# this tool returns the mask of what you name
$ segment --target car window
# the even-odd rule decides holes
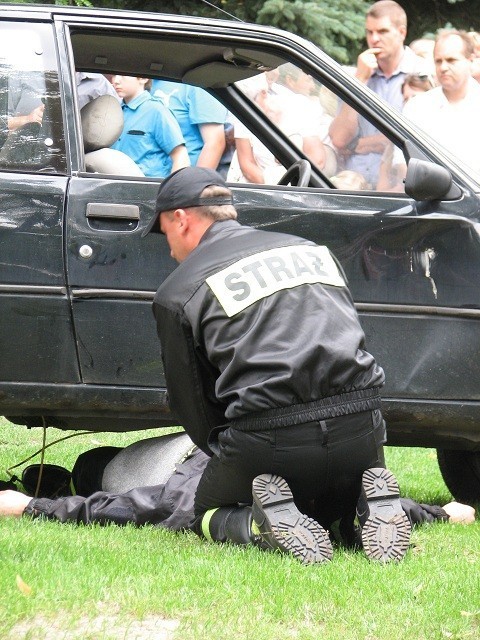
[[[180,46],[179,42],[154,35],[144,38],[134,34],[123,38],[120,48],[118,34],[100,38],[93,33],[75,29],[72,33],[72,47],[77,74],[101,66],[102,75],[110,79],[123,101],[120,122],[112,118],[112,111],[100,120],[109,122],[108,132],[113,134],[106,143],[86,139],[85,133],[88,127],[87,113],[94,114],[92,104],[81,107],[82,132],[86,172],[135,176],[126,163],[127,159],[147,177],[167,177],[174,161],[171,151],[178,144],[178,131],[174,136],[166,114],[161,115],[161,126],[154,126],[151,114],[147,116],[146,98],[133,90],[136,81],[150,79],[152,86],[145,86],[159,109],[161,104],[174,114],[181,129],[191,164],[196,164],[203,144],[213,148],[223,119],[223,135],[224,153],[217,156],[217,166],[229,182],[277,185],[294,161],[288,145],[295,146],[326,179],[324,185],[347,191],[404,191],[403,183],[406,167],[402,150],[377,131],[378,144],[374,153],[366,153],[356,138],[345,148],[336,145],[331,134],[332,125],[342,106],[342,98],[315,77],[277,55],[263,54],[264,62],[259,67],[253,59],[261,55],[239,47],[231,49],[213,41],[192,41],[190,46]],[[235,85],[254,108],[247,112],[226,87],[238,78]],[[198,60],[215,60],[199,66]],[[224,105],[211,97],[218,90],[217,95]],[[155,66],[159,72],[157,77],[151,73]],[[255,73],[260,67],[269,70]],[[129,75],[115,76],[118,71]],[[159,161],[150,162],[152,155]]]
[[[50,173],[64,173],[66,169],[66,160],[57,67],[53,45],[53,33],[50,25],[30,25],[14,23],[1,23],[0,29],[0,171],[18,171]]]
[[[276,68],[254,77],[236,83],[238,88],[259,108],[272,123],[280,129],[331,182],[336,188],[349,191],[369,190],[402,192],[406,167],[403,152],[378,131],[373,132],[378,136],[374,153],[368,152],[358,144],[358,135],[353,138],[347,149],[336,147],[330,134],[332,125],[341,107],[341,101],[338,96],[320,82],[291,63],[286,63]],[[241,123],[234,120],[236,151],[228,177],[231,181],[276,184],[286,170],[269,148]],[[357,120],[363,117],[356,113]]]

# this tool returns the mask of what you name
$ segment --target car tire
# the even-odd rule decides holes
[[[469,504],[480,503],[480,452],[456,450],[437,449],[437,458],[441,473],[446,485],[456,500],[460,502]]]

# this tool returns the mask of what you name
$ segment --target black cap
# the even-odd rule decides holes
[[[217,205],[229,205],[233,204],[232,196],[220,196],[205,198],[200,197],[202,192],[207,186],[216,185],[228,189],[225,181],[221,175],[212,169],[197,167],[186,167],[176,171],[161,183],[156,200],[155,214],[142,233],[142,237],[151,232],[160,233],[159,214],[165,211],[172,211],[176,209],[200,206]]]

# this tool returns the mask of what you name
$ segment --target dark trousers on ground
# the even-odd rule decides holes
[[[229,427],[219,433],[216,442],[211,445],[216,454],[209,460],[198,486],[195,502],[195,529],[199,534],[202,515],[208,510],[222,506],[235,506],[240,503],[252,504],[252,481],[258,474],[271,473],[281,475],[289,484],[298,508],[314,518],[327,528],[335,521],[347,517],[353,520],[357,501],[360,493],[362,473],[370,467],[384,466],[383,449],[385,438],[385,424],[379,409],[298,425],[257,432],[242,431]]]

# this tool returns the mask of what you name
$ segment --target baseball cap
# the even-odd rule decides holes
[[[176,171],[161,183],[157,196],[154,215],[142,233],[142,237],[151,232],[160,233],[160,227],[159,214],[165,211],[198,206],[219,205],[229,205],[233,204],[232,196],[220,196],[205,198],[200,197],[203,190],[208,186],[214,185],[228,188],[222,176],[214,170],[200,167],[186,167]]]

